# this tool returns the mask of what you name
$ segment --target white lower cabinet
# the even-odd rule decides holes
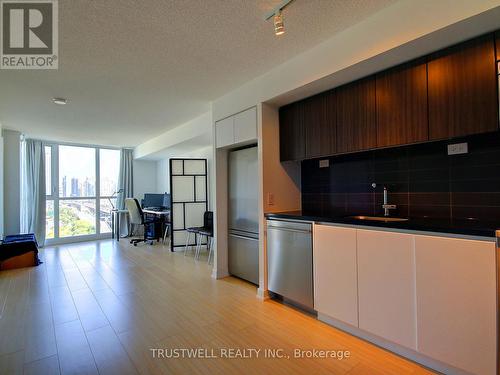
[[[314,286],[314,306],[317,311],[351,325],[358,326],[356,246],[356,229],[350,228],[335,227],[324,225],[314,225],[313,242]]]
[[[359,328],[393,342],[411,349],[416,349],[416,339],[415,278],[414,247],[414,239],[412,235],[399,233],[365,230],[357,230],[358,276]]]
[[[415,235],[416,251],[417,321],[418,352],[474,374],[496,374],[497,333],[496,278],[495,243],[491,242]]]
[[[364,332],[410,350],[407,355],[413,359],[451,373],[462,372],[485,375],[497,374],[497,271],[495,242],[367,229],[316,224],[314,228],[313,245],[314,283],[314,306],[319,313],[355,327],[353,331],[364,337]]]

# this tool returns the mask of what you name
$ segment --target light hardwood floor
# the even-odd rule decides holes
[[[206,257],[195,262],[192,256],[172,253],[162,244],[131,246],[125,241],[106,240],[45,248],[40,254],[44,264],[38,267],[0,272],[0,374],[138,374],[238,374],[290,374],[294,373],[321,374],[422,374],[430,372],[415,364],[324,324],[314,318],[274,301],[262,301],[256,298],[256,287],[234,278],[213,281]],[[153,358],[151,348],[204,348],[218,356],[224,348],[283,349],[290,359],[264,359],[261,351],[259,358],[239,359],[167,359]],[[351,351],[349,359],[295,359],[292,352],[295,348]]]

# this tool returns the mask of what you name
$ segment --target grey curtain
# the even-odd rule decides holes
[[[41,140],[24,139],[21,145],[22,152],[21,157],[21,217],[20,228],[22,233],[34,233],[39,245],[43,247],[45,240],[46,202],[45,175],[45,159],[44,146]]]
[[[119,184],[118,188],[121,192],[117,195],[117,208],[121,210],[125,209],[125,198],[129,198],[133,197],[133,149],[121,149],[120,157]]]

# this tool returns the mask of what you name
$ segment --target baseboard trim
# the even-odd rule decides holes
[[[264,301],[270,299],[270,295],[268,290],[266,289],[265,291],[263,288],[259,287],[257,290],[257,298],[258,298]]]
[[[444,374],[463,375],[470,375],[468,372],[431,358],[413,350],[394,343],[356,327],[338,320],[322,313],[318,312],[318,320],[359,338],[364,340],[389,351],[395,354],[410,360],[433,370]]]
[[[226,277],[230,276],[228,270],[218,270],[218,269],[214,267],[212,271],[212,273],[211,277],[214,279],[222,279]]]

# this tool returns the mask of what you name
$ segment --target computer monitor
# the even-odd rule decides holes
[[[142,204],[143,208],[157,207],[159,208],[164,206],[164,194],[159,194],[147,193],[145,194],[144,195],[144,199],[142,200]]]
[[[164,193],[163,203],[163,207],[167,209],[171,209],[171,199],[170,194],[166,193]]]

